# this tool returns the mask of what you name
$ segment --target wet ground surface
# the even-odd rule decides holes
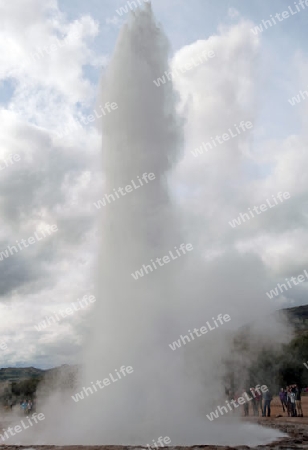
[[[269,444],[256,447],[252,447],[254,448],[266,450],[269,449],[282,449],[286,450],[291,449],[308,449],[308,419],[302,418],[287,418],[283,417],[278,419],[272,418],[261,418],[254,420],[261,425],[277,429],[289,435],[288,436],[277,441]],[[235,448],[239,449],[250,448],[248,447],[243,446]]]
[[[203,449],[208,450],[230,450],[234,449],[239,450],[284,450],[299,449],[308,450],[308,396],[302,400],[304,417],[287,417],[285,413],[281,410],[281,406],[276,398],[272,403],[272,417],[268,418],[256,417],[243,417],[242,420],[246,422],[256,423],[262,426],[273,428],[289,435],[269,444],[251,447],[245,446],[224,446],[202,445],[186,447],[182,446],[175,446],[165,447],[166,450],[184,450],[188,449],[193,450]],[[114,450],[121,450],[148,449],[147,447],[137,446],[106,445],[94,446],[78,445],[64,446],[42,445],[0,445],[0,450],[33,450]]]
[[[262,450],[275,450],[308,449],[308,418],[291,418],[284,417],[280,418],[249,418],[245,419],[264,426],[276,429],[288,434],[288,436],[272,443],[255,447],[241,446],[234,447],[228,446],[222,446],[202,445],[189,447],[173,446],[167,447],[168,450],[184,450],[188,449],[192,450],[196,449],[217,450],[230,450],[234,449],[241,450],[255,449]],[[96,446],[84,446],[80,445],[66,446],[54,446],[48,445],[36,446],[1,445],[1,450],[33,449],[36,450],[84,450],[88,449],[93,450],[124,450],[143,449],[146,447],[130,446],[110,446],[106,445]]]

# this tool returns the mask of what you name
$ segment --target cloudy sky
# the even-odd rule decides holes
[[[45,368],[60,364],[78,362],[83,337],[88,329],[87,310],[77,312],[42,331],[34,327],[44,318],[94,292],[93,277],[98,245],[98,227],[100,212],[93,204],[105,194],[99,129],[84,119],[96,108],[99,81],[108,64],[120,28],[128,17],[126,13],[119,14],[116,10],[128,4],[121,0],[0,0],[0,208],[1,212],[0,253],[54,224],[59,230],[0,261],[1,325],[0,341],[7,347],[0,350],[0,366],[33,366]],[[152,0],[153,10],[171,42],[170,67],[175,71],[205,52],[215,51],[215,57],[174,77],[174,84],[179,93],[179,113],[185,117],[185,138],[181,159],[172,176],[173,195],[183,212],[187,234],[197,237],[203,258],[209,260],[233,250],[240,255],[249,253],[261,261],[269,277],[268,289],[273,289],[279,282],[308,270],[307,193],[307,129],[308,95],[299,93],[308,90],[308,66],[307,41],[308,5],[297,6],[287,0],[233,0]],[[306,303],[307,283],[303,282],[277,298],[269,299],[274,309]],[[248,210],[277,198],[279,192],[288,192],[291,197],[233,228],[229,222]],[[230,128],[236,136],[195,157],[193,151],[216,136],[230,133]],[[276,23],[261,32],[254,27],[278,14]],[[252,127],[239,134],[235,131],[241,121],[251,122]]]

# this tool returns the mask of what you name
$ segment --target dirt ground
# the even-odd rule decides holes
[[[282,415],[283,417],[283,422],[297,423],[303,423],[308,424],[308,396],[304,395],[306,396],[302,396],[302,408],[304,417],[303,418],[299,417],[288,417],[287,412],[283,412],[283,410],[279,397],[274,397],[273,401],[271,403],[271,418],[276,418],[277,415]],[[252,413],[252,408],[250,407],[249,413],[251,419]],[[258,418],[262,420],[265,421],[269,418],[265,418],[260,417]],[[280,419],[279,417],[277,420]]]

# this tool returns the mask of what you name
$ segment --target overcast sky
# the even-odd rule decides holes
[[[128,4],[120,0],[0,0],[0,252],[54,223],[59,230],[0,261],[1,329],[0,343],[5,341],[8,348],[0,350],[0,366],[33,366],[45,368],[60,364],[78,362],[83,337],[88,329],[87,313],[95,304],[38,332],[35,327],[45,317],[94,292],[93,277],[98,245],[97,229],[101,212],[92,205],[104,195],[104,184],[99,131],[91,123],[83,124],[81,120],[91,114],[96,106],[99,79],[107,66],[120,28],[128,14],[119,15],[115,9]],[[308,65],[307,44],[308,5],[297,8],[286,0],[189,0],[152,0],[153,9],[171,43],[170,65],[172,69],[181,67],[205,50],[215,52],[215,57],[177,77],[174,82],[180,96],[179,113],[186,117],[182,157],[172,177],[173,196],[183,210],[188,233],[198,238],[200,252],[207,261],[231,251],[252,254],[262,262],[270,279],[269,290],[285,279],[302,274],[308,267],[307,197],[307,126],[308,98],[302,97],[293,107],[288,100],[308,88]],[[253,123],[252,128],[196,157],[191,152],[215,136],[227,133],[242,121]],[[234,228],[228,222],[280,193],[289,192],[291,197]],[[308,283],[304,282],[271,301],[274,309],[305,304]],[[255,26],[283,11],[289,11],[289,16],[261,32],[252,31]],[[62,138],[63,129],[75,122],[82,124]],[[20,156],[10,160],[9,155]]]

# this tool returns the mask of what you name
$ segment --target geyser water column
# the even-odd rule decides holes
[[[86,352],[86,368],[84,386],[103,378],[123,365],[133,366],[134,373],[86,399],[93,424],[91,434],[101,438],[100,442],[113,443],[145,443],[163,433],[170,412],[169,401],[176,409],[176,397],[172,385],[177,384],[176,392],[180,385],[174,377],[170,380],[170,351],[167,344],[171,338],[172,322],[176,313],[174,306],[178,300],[176,279],[180,276],[188,254],[161,266],[137,280],[131,274],[158,257],[162,257],[183,243],[177,218],[170,200],[167,175],[177,158],[182,134],[181,126],[175,112],[175,96],[171,82],[157,88],[153,81],[168,69],[168,42],[154,21],[150,4],[146,4],[145,8],[133,14],[128,23],[121,31],[114,54],[102,84],[102,105],[107,101],[117,103],[118,109],[103,117],[103,168],[106,180],[104,188],[105,193],[114,193],[114,199],[103,208],[102,246],[98,272],[98,282],[97,305],[93,319],[93,335]],[[130,185],[145,173],[154,173],[155,179],[118,198],[113,190]]]
[[[204,389],[202,375],[197,372],[189,377],[184,362],[185,348],[173,353],[168,344],[188,329],[186,319],[193,314],[196,321],[201,308],[203,317],[210,313],[211,306],[193,295],[183,295],[183,288],[192,292],[192,258],[196,268],[201,265],[196,249],[144,275],[136,280],[131,274],[145,265],[151,265],[151,259],[161,258],[183,243],[188,244],[182,235],[180,222],[168,189],[168,175],[177,160],[182,138],[182,124],[175,111],[176,95],[170,80],[158,87],[152,82],[168,71],[168,42],[154,20],[150,4],[145,4],[144,8],[134,12],[120,33],[116,48],[102,83],[101,102],[117,102],[118,108],[103,118],[103,167],[105,179],[104,194],[114,193],[114,198],[102,208],[102,241],[97,274],[97,299],[92,320],[93,332],[85,350],[84,371],[80,387],[90,387],[99,380],[117,376],[116,372],[123,366],[133,366],[133,373],[99,389],[77,403],[71,402],[66,418],[65,430],[59,427],[56,434],[63,443],[94,444],[150,444],[160,436],[170,436],[172,444],[248,443],[238,436],[239,424],[225,425],[222,418],[210,424],[205,417],[205,401],[219,395],[222,388],[213,360],[220,359],[219,350],[226,347],[223,332],[207,339],[210,350],[206,361],[209,389]],[[155,179],[118,198],[113,191],[131,184],[144,174],[154,173]],[[259,442],[260,430],[254,427],[254,433]]]

